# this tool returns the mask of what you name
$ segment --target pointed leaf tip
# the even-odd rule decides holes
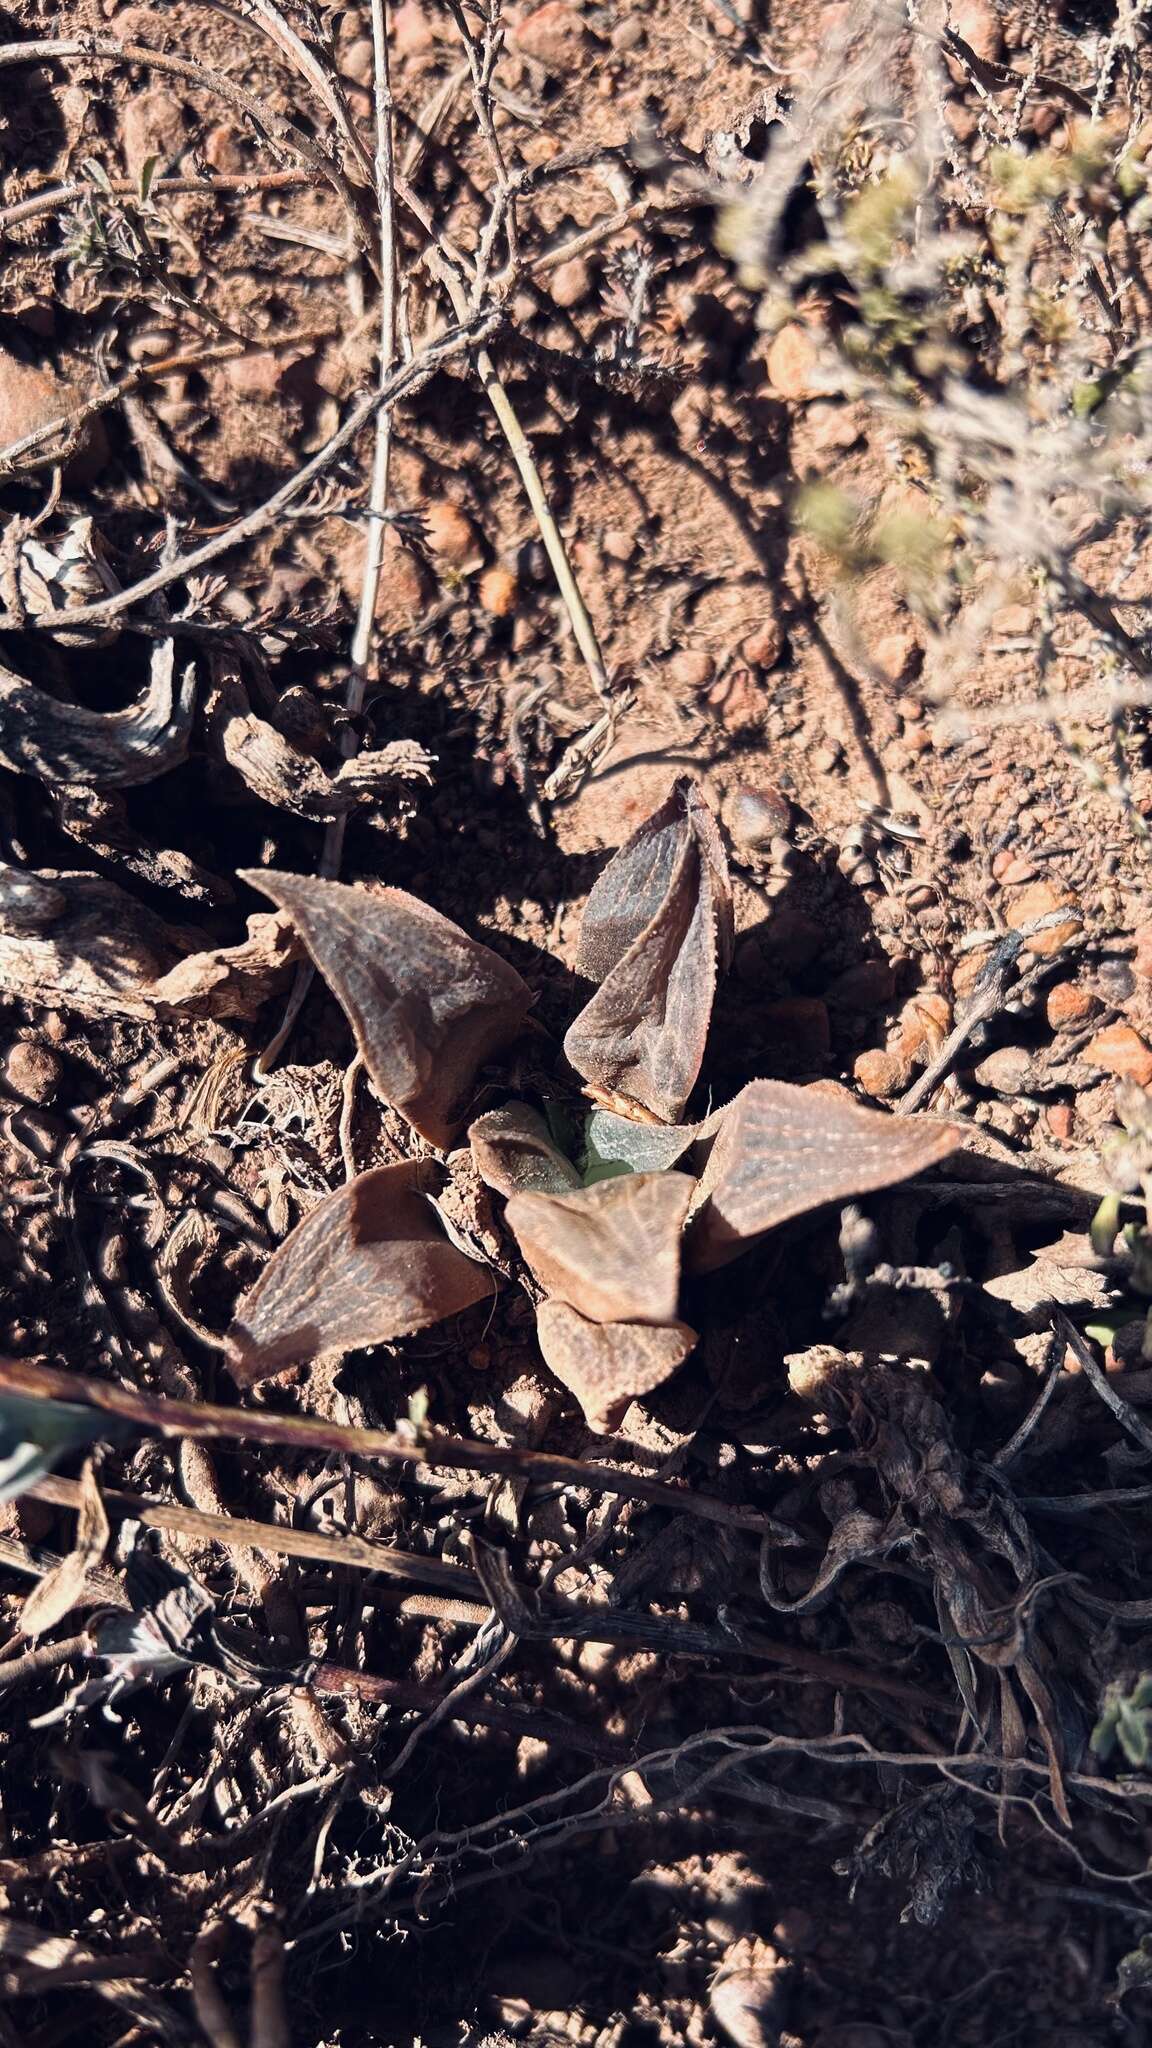
[[[704,1272],[725,1264],[770,1229],[828,1203],[846,1201],[900,1182],[949,1156],[962,1141],[958,1128],[931,1118],[902,1118],[867,1110],[813,1088],[772,1081],[754,1081],[706,1123],[692,1159],[703,1169],[686,1241],[685,1261],[689,1271]],[[700,1156],[710,1144],[705,1164]]]
[[[443,916],[403,890],[389,888],[373,893],[360,886],[276,871],[243,870],[240,877],[264,892],[291,917],[311,958],[346,1013],[375,1089],[429,1142],[443,1149],[452,1141],[480,1066],[520,1033],[533,996],[515,969]]]
[[[566,1303],[550,1299],[540,1304],[537,1314],[538,1337],[542,1354],[550,1370],[577,1399],[591,1430],[608,1435],[618,1428],[632,1400],[661,1386],[687,1358],[697,1342],[697,1333],[679,1320],[659,1326],[626,1322],[598,1323],[588,1319]]]
[[[549,1295],[567,1302],[594,1322],[672,1323],[679,1293],[681,1232],[695,1184],[688,1175],[669,1171],[623,1175],[567,1194],[516,1194],[507,1202],[506,1218],[533,1273]]]
[[[565,1036],[565,1052],[576,1071],[598,1090],[633,1101],[666,1122],[676,1122],[696,1081],[705,1049],[718,970],[731,960],[733,926],[728,867],[718,827],[696,783],[681,777],[665,801],[612,858],[592,889],[584,915],[577,966],[601,986]]]
[[[457,1313],[495,1292],[489,1269],[463,1255],[445,1236],[430,1198],[443,1175],[429,1161],[408,1161],[367,1171],[323,1199],[277,1249],[241,1303],[226,1344],[232,1375],[243,1387],[324,1352],[349,1351],[397,1339]]]

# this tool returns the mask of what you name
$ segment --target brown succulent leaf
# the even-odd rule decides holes
[[[267,894],[291,917],[311,957],[345,1011],[374,1086],[386,1102],[400,1111],[415,1130],[439,1148],[447,1147],[457,1129],[478,1069],[491,1055],[518,1035],[533,997],[513,967],[434,910],[400,889],[389,888],[373,893],[359,886],[280,872],[247,869],[240,877]]]
[[[679,1118],[697,1077],[705,1048],[718,970],[731,957],[732,911],[726,859],[718,828],[695,782],[681,777],[666,800],[613,857],[591,891],[582,926],[578,969],[602,984],[564,1038],[567,1057],[597,1095],[632,1102],[668,1123]]]
[[[548,1294],[571,1305],[594,1322],[664,1324],[675,1321],[680,1275],[680,1238],[695,1184],[687,1174],[665,1172],[618,1176],[566,1194],[516,1194],[507,1202],[506,1219],[532,1272]]]
[[[0,894],[14,903],[16,914],[5,914],[0,902],[0,994],[27,1002],[65,1006],[89,1015],[118,1015],[145,1018],[192,1015],[252,1019],[287,978],[297,945],[285,919],[267,912],[249,918],[248,937],[235,946],[189,952],[190,932],[170,925],[109,880],[89,874],[48,870],[7,881]]]
[[[564,1301],[547,1299],[538,1306],[537,1323],[540,1350],[551,1372],[576,1398],[592,1431],[606,1435],[617,1429],[633,1399],[662,1385],[687,1358],[697,1342],[697,1333],[681,1321],[656,1326],[625,1321],[593,1322]]]
[[[581,1180],[574,1166],[553,1140],[545,1118],[527,1104],[512,1102],[479,1118],[470,1127],[468,1137],[475,1166],[485,1184],[507,1198],[519,1193],[561,1194],[580,1188]]]
[[[447,1239],[431,1200],[444,1177],[432,1161],[406,1161],[367,1171],[323,1199],[278,1248],[239,1307],[226,1344],[231,1373],[243,1387],[324,1352],[348,1351],[394,1340],[453,1315],[494,1293],[490,1270],[467,1257]]]
[[[170,639],[157,643],[152,656],[150,682],[142,698],[123,711],[100,712],[58,700],[13,671],[0,667],[0,765],[17,773],[33,775],[50,784],[80,784],[99,787],[126,787],[150,781],[180,763],[186,755],[195,699],[195,668],[186,666],[177,689],[174,678],[174,645]]]
[[[842,1202],[902,1181],[947,1157],[962,1141],[958,1128],[932,1118],[900,1118],[865,1109],[817,1090],[775,1081],[754,1081],[705,1124],[693,1161],[703,1170],[686,1241],[685,1264],[693,1272],[709,1271],[732,1260],[769,1229],[827,1203]]]

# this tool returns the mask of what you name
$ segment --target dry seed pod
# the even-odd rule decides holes
[[[324,1352],[347,1351],[394,1340],[459,1312],[495,1291],[490,1271],[462,1254],[445,1236],[430,1197],[443,1177],[430,1161],[409,1161],[369,1170],[320,1201],[277,1250],[240,1305],[227,1342],[230,1370],[243,1386]]]
[[[616,1430],[632,1400],[661,1386],[690,1354],[697,1341],[697,1333],[679,1320],[657,1326],[622,1321],[606,1323],[591,1321],[564,1301],[548,1300],[540,1304],[536,1317],[540,1350],[550,1370],[577,1399],[590,1429],[602,1435]]]
[[[195,698],[195,669],[190,663],[185,669],[178,688],[174,684],[174,645],[165,639],[153,650],[149,688],[137,702],[121,712],[100,712],[60,702],[14,672],[0,667],[0,764],[14,772],[33,775],[52,785],[73,783],[102,788],[127,787],[150,781],[179,764],[186,756]]]
[[[710,1271],[736,1257],[765,1232],[808,1211],[892,1185],[947,1157],[961,1142],[961,1133],[953,1126],[928,1118],[899,1118],[861,1108],[811,1089],[774,1081],[754,1081],[705,1124],[693,1159],[703,1170],[689,1228],[685,1258],[689,1271]]]
[[[695,1185],[689,1176],[674,1172],[623,1175],[568,1194],[516,1194],[507,1202],[506,1219],[530,1268],[549,1296],[563,1300],[594,1322],[668,1324],[675,1320],[680,1276],[680,1236]]]
[[[494,1052],[518,1036],[532,999],[530,990],[513,968],[434,910],[398,888],[371,893],[360,886],[278,872],[246,870],[240,876],[267,894],[291,917],[311,957],[346,1014],[375,1088],[431,1144],[446,1148],[457,1129],[478,1069]]]
[[[719,965],[727,966],[732,950],[732,910],[726,859],[716,824],[695,782],[681,777],[665,801],[613,857],[592,890],[583,919],[577,968],[601,984],[564,1039],[566,1056],[595,1093],[637,1105],[666,1123],[679,1118],[699,1072],[706,1042]]]

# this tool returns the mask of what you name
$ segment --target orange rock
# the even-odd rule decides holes
[[[70,413],[81,401],[82,394],[58,378],[51,369],[24,363],[0,350],[0,445],[9,445],[56,418]],[[66,479],[74,483],[89,480],[107,459],[108,445],[103,424],[98,415],[83,430],[78,447],[66,465]]]
[[[549,289],[554,302],[563,309],[569,309],[579,304],[588,296],[592,282],[591,269],[582,257],[574,257],[557,266],[549,281]]]
[[[795,401],[802,401],[814,395],[815,387],[812,380],[817,356],[816,345],[809,331],[798,323],[789,323],[776,334],[767,352],[766,366],[768,379],[774,391],[781,397]]]
[[[1021,889],[1006,893],[1005,907],[1012,925],[1018,929],[1065,906],[1074,907],[1075,899],[1069,891],[1059,889],[1049,880],[1040,880]],[[1037,957],[1049,958],[1072,940],[1080,928],[1082,921],[1078,913],[1028,937],[1027,950]]]
[[[768,670],[775,666],[783,650],[783,631],[779,621],[775,616],[768,616],[741,643],[740,652],[743,659],[753,666]]]
[[[462,571],[478,566],[479,550],[476,530],[472,522],[459,506],[447,499],[433,501],[421,510],[425,533],[430,549],[445,563]]]
[[[394,528],[390,526],[385,537],[382,570],[375,610],[376,621],[387,632],[401,633],[411,627],[430,601],[432,592],[430,580],[422,564],[398,537]],[[361,534],[352,531],[343,541],[337,559],[337,572],[345,597],[354,607],[359,603],[364,561],[364,542]]]
[[[479,582],[479,596],[481,604],[488,612],[497,617],[506,617],[515,609],[518,593],[518,584],[515,572],[503,564],[496,564],[487,569]]]
[[[1096,1033],[1084,1048],[1083,1057],[1088,1064],[1116,1076],[1132,1080],[1144,1088],[1152,1082],[1152,1052],[1144,1040],[1130,1025],[1115,1023]]]
[[[403,0],[391,15],[391,27],[394,44],[398,53],[407,56],[422,55],[433,47],[435,38],[433,28],[423,8],[414,0]]]
[[[157,86],[130,95],[124,107],[121,129],[125,160],[129,176],[136,180],[150,157],[158,157],[157,172],[170,171],[188,145],[189,135],[185,127],[181,102],[168,87]]]
[[[925,1062],[939,1050],[952,1027],[952,1005],[941,991],[926,989],[918,992],[906,1003],[901,1013],[898,1051],[908,1060]]]
[[[1032,633],[1034,621],[1033,607],[1022,603],[1011,603],[994,612],[991,622],[992,631],[998,638],[1020,638]]]
[[[920,644],[914,630],[910,627],[886,634],[877,641],[874,650],[874,659],[877,665],[892,682],[900,682],[909,675],[921,652]]]
[[[564,0],[545,0],[545,4],[532,9],[513,30],[512,43],[518,53],[540,64],[548,71],[559,73],[580,66],[586,54],[587,31],[577,12]]]
[[[1061,1143],[1070,1141],[1073,1135],[1075,1123],[1075,1113],[1071,1104],[1055,1103],[1046,1107],[1045,1120],[1052,1136]]]
[[[872,1097],[880,1099],[892,1098],[902,1093],[910,1081],[913,1069],[910,1061],[898,1053],[880,1050],[869,1050],[859,1055],[855,1061],[853,1070],[855,1078],[863,1090]]]
[[[1002,29],[996,6],[989,0],[951,0],[949,11],[950,24],[978,57],[986,61],[994,61],[999,58],[1002,48]]]
[[[1045,1012],[1048,1024],[1055,1030],[1075,1028],[1091,1016],[1097,1007],[1096,999],[1090,991],[1071,981],[1054,983],[1048,991],[1045,1004]]]
[[[1143,924],[1137,928],[1134,934],[1136,949],[1131,965],[1135,974],[1143,979],[1152,980],[1152,924]]]

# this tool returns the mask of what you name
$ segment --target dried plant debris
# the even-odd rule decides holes
[[[774,1081],[754,1081],[706,1123],[695,1155],[702,1178],[690,1225],[686,1262],[692,1271],[709,1271],[736,1257],[771,1228],[827,1203],[849,1200],[904,1180],[949,1156],[962,1140],[957,1127],[932,1119],[900,1119],[860,1108],[849,1099]]]
[[[703,1060],[719,966],[727,966],[732,949],[732,909],[726,858],[715,822],[695,782],[679,779],[665,802],[612,858],[591,892],[582,922],[578,969],[601,986],[567,1032],[564,1051],[595,1097],[613,1107],[632,1105],[663,1122],[674,1122],[682,1114]]]
[[[267,913],[249,919],[248,937],[235,946],[189,950],[195,935],[170,925],[110,881],[84,873],[50,871],[22,876],[18,887],[11,870],[2,895],[15,906],[11,917],[0,912],[0,993],[37,1005],[65,1005],[88,1015],[134,1016],[191,1015],[252,1019],[286,978],[296,946],[286,920]]]
[[[519,1034],[531,1003],[531,992],[513,968],[446,918],[400,889],[376,891],[324,880],[251,869],[241,877],[270,896],[291,917],[311,957],[345,1010],[373,1084],[382,1097],[434,1146],[445,1147],[457,1131],[480,1066]]]
[[[378,750],[360,752],[330,775],[316,758],[298,746],[275,725],[253,713],[246,691],[236,677],[225,677],[217,683],[209,709],[210,728],[228,765],[238,773],[248,789],[264,803],[319,823],[345,816],[356,808],[379,802],[382,792],[398,784],[431,781],[431,757],[413,742],[399,741]]]
[[[458,1251],[443,1230],[433,1201],[443,1176],[431,1161],[410,1161],[369,1170],[321,1200],[277,1251],[241,1305],[227,1342],[233,1376],[245,1385],[315,1356],[389,1342],[461,1311],[493,1293],[495,1284],[487,1268]]]
[[[195,665],[187,665],[176,685],[174,641],[162,640],[153,649],[149,687],[139,701],[124,711],[100,712],[58,700],[11,670],[0,668],[0,764],[14,772],[35,776],[52,786],[78,784],[97,787],[126,787],[151,781],[179,764],[186,757],[195,701]]]
[[[606,1435],[618,1429],[633,1400],[662,1386],[689,1356],[697,1343],[697,1333],[684,1323],[674,1319],[658,1325],[629,1321],[594,1321],[561,1299],[546,1299],[537,1309],[537,1333],[542,1355],[551,1372],[576,1398],[591,1431]]]

